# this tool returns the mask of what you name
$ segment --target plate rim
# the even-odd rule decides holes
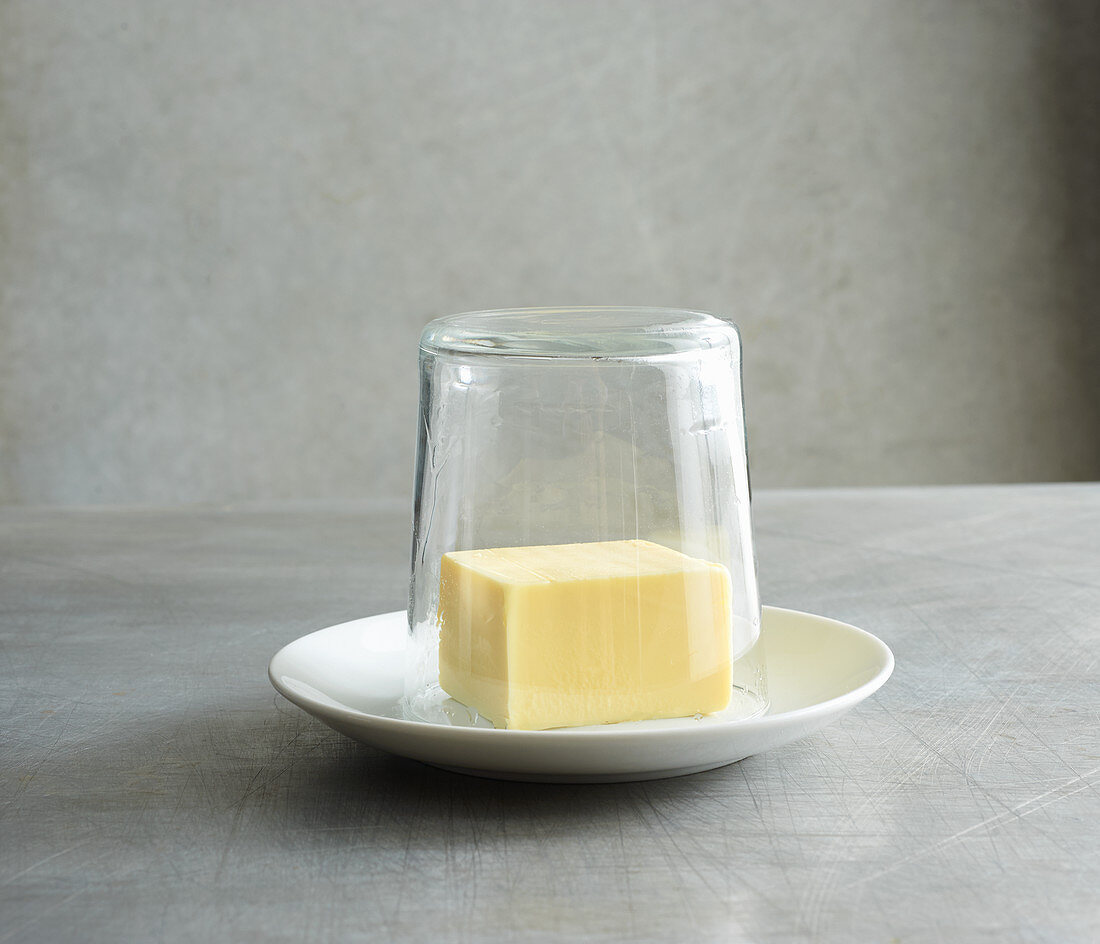
[[[674,730],[680,735],[689,732],[766,731],[773,727],[782,727],[851,707],[874,694],[891,676],[895,667],[895,658],[889,646],[874,634],[841,620],[790,608],[764,605],[762,611],[826,621],[866,639],[878,650],[882,660],[882,666],[872,678],[848,692],[792,710],[745,719],[721,721],[701,727],[655,731],[651,729],[621,729],[614,725],[582,729],[562,728],[532,731],[512,729],[453,726],[409,719],[388,717],[358,710],[335,701],[331,704],[319,702],[300,692],[288,690],[276,672],[276,663],[288,657],[286,651],[314,636],[336,630],[364,620],[405,617],[403,610],[374,614],[331,625],[300,636],[280,648],[268,661],[268,678],[278,693],[308,713],[384,730],[428,733],[475,742],[509,741],[558,740],[584,740],[607,737],[645,739]]]

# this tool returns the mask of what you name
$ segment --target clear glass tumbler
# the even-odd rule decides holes
[[[408,717],[437,723],[538,729],[717,715],[733,719],[762,713],[767,707],[765,666],[759,646],[760,614],[750,514],[739,335],[733,324],[704,313],[648,308],[566,308],[476,312],[441,318],[427,325],[420,342],[420,405],[409,616],[411,638],[404,705]]]

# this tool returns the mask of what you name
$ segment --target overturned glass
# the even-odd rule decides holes
[[[733,324],[704,313],[650,308],[568,308],[475,312],[438,319],[427,326],[420,342],[420,406],[409,615],[410,641],[404,704],[408,717],[429,722],[532,730],[716,715],[733,720],[764,713],[767,700],[749,501],[739,335]]]

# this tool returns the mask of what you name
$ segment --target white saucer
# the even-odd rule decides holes
[[[544,731],[524,731],[454,726],[403,720],[399,701],[403,693],[403,656],[407,634],[406,613],[397,612],[356,620],[320,630],[290,643],[275,655],[269,665],[269,678],[280,693],[332,728],[356,740],[390,752],[460,772],[499,779],[569,782],[601,782],[643,780],[683,775],[726,765],[808,735],[834,720],[882,686],[894,668],[891,650],[877,637],[843,622],[790,610],[764,606],[762,636],[767,662],[770,707],[767,714],[743,721],[691,718]]]

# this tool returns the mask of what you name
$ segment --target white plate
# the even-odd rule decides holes
[[[889,648],[873,635],[845,623],[791,610],[763,607],[762,639],[767,661],[770,707],[767,714],[743,721],[691,718],[545,731],[525,731],[453,726],[404,720],[399,702],[403,692],[403,655],[408,631],[404,611],[361,619],[323,629],[292,642],[277,653],[269,665],[269,678],[280,693],[332,728],[356,740],[390,752],[462,773],[511,780],[582,782],[646,780],[693,773],[733,763],[755,753],[770,750],[818,730],[876,691],[890,676],[895,661]]]

